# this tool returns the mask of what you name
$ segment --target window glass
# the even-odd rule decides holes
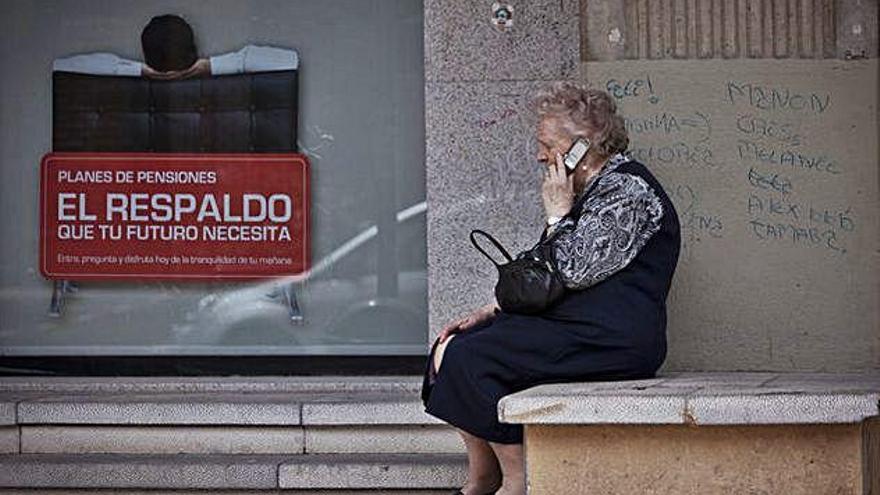
[[[421,2],[409,0],[339,0],[178,2],[170,13],[166,2],[113,2],[73,0],[53,2],[5,2],[0,31],[0,62],[4,67],[0,92],[0,227],[0,350],[6,356],[51,355],[213,355],[268,354],[291,355],[422,355],[427,334],[423,35]],[[53,60],[101,51],[134,62],[144,61],[141,32],[153,16],[178,14],[191,25],[198,54],[218,66],[240,63],[229,57],[248,45],[279,47],[297,52],[294,120],[295,148],[309,160],[310,268],[308,277],[273,276],[252,280],[199,278],[194,280],[140,278],[93,280],[64,277],[48,280],[40,271],[41,218],[40,161],[47,152],[69,150],[88,151],[101,125],[107,130],[111,145],[130,151],[180,150],[208,154],[220,151],[271,153],[285,148],[270,136],[285,134],[290,121],[280,109],[249,92],[260,82],[240,87],[248,101],[237,102],[236,90],[192,78],[195,90],[177,89],[165,96],[159,83],[144,92],[92,95],[103,107],[76,120],[56,113],[70,107],[71,97],[53,93]],[[144,140],[126,130],[145,112],[151,112],[143,130]],[[199,115],[206,103],[216,111],[211,121]],[[258,61],[249,60],[243,70],[262,70]],[[154,113],[163,104],[177,105],[166,114]],[[201,148],[187,150],[187,139],[199,141]],[[63,143],[58,139],[65,131],[76,137]],[[241,123],[251,130],[249,136],[237,131]]]

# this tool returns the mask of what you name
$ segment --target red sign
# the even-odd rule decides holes
[[[40,269],[46,278],[81,279],[201,279],[256,278],[299,274],[307,271],[310,257],[309,203],[310,199],[308,160],[301,154],[209,154],[97,153],[48,153],[41,164],[41,202]]]

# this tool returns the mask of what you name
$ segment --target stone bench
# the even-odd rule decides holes
[[[545,384],[506,396],[498,404],[499,421],[524,425],[527,474],[530,495],[575,493],[670,494],[880,494],[880,372],[856,374],[718,373],[668,373],[651,380]]]

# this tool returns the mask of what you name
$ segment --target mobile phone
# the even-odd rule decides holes
[[[564,156],[564,162],[567,175],[568,175],[574,172],[577,166],[591,147],[591,143],[589,139],[580,136],[571,146]]]

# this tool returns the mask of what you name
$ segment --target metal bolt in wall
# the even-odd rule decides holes
[[[502,31],[512,28],[513,24],[513,15],[514,9],[512,5],[495,2],[492,6],[492,16],[491,23],[497,28]]]

